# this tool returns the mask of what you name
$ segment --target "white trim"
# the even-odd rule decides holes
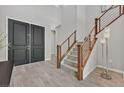
[[[122,78],[124,79],[124,71],[118,70],[119,69],[108,68],[108,70],[118,73],[122,74]],[[84,76],[83,77],[84,80],[95,68],[99,67],[100,68],[105,68],[103,69],[107,68],[105,66],[97,65],[95,66],[97,67],[95,67],[88,73]]]
[[[56,31],[55,30],[51,30],[51,55],[56,55],[56,47],[57,45],[56,45]],[[54,39],[54,42],[52,42],[52,39]],[[52,50],[54,50],[54,54]],[[53,47],[54,46],[54,49],[52,49]],[[53,35],[53,33],[55,34]],[[52,43],[54,43],[54,45]],[[53,45],[53,46],[52,46]]]
[[[29,21],[27,21],[23,19],[24,20],[21,19],[8,16],[6,16],[6,21],[7,19],[6,23],[7,21],[8,23],[8,19],[10,19],[23,22],[30,24],[39,25],[37,26],[47,27],[44,25],[39,24]]]
[[[45,59],[45,61],[52,61],[50,60],[52,59],[49,58]]]
[[[5,62],[3,61],[7,62],[9,60],[4,60],[0,59],[0,62]]]
[[[7,39],[6,38],[7,41],[5,41],[7,45],[6,48],[5,52],[7,53],[5,55],[7,56],[5,56],[7,61],[8,61],[8,20],[6,18],[5,28],[6,26],[5,31],[6,31]]]
[[[86,74],[84,75],[83,73],[83,79],[84,79],[89,75],[91,75],[89,74],[95,70],[97,66],[96,66],[92,69]]]
[[[115,72],[120,73],[124,75],[124,71],[123,71],[116,69],[112,68],[108,68],[108,70]],[[97,65],[96,67],[105,68],[103,69],[107,68],[105,66]]]

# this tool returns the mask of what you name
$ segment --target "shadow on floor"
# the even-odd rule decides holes
[[[0,87],[8,87],[10,82],[11,74],[12,74],[13,64],[7,61],[3,61],[5,62],[0,62]]]

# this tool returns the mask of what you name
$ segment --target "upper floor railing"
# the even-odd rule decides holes
[[[117,19],[122,15],[123,15],[124,11],[124,9],[123,5],[118,5],[114,6],[114,8],[110,9],[109,9],[99,17],[97,18],[96,19],[97,22],[96,22],[98,26],[98,31],[100,32],[110,25]]]

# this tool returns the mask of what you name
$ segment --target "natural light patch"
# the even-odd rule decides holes
[[[5,41],[6,39],[6,34],[2,32],[1,34],[0,32],[0,49],[5,47],[6,45]]]

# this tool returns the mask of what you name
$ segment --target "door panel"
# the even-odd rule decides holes
[[[40,29],[33,28],[33,43],[34,45],[38,45],[38,46],[42,45],[42,40],[41,42],[42,38],[42,36],[41,38],[42,33]]]
[[[27,39],[26,40],[27,36],[26,37],[27,33],[26,26],[25,25],[17,24],[15,22],[14,27],[14,45],[26,45],[27,43],[26,41]]]
[[[9,19],[8,22],[8,29],[9,33],[8,38],[9,38],[8,40],[9,44],[8,49],[8,55],[9,61],[10,59],[12,63],[13,62],[16,66],[19,65],[26,64],[31,62],[42,61],[44,60],[44,54],[45,56],[44,52],[45,48],[44,50],[44,29],[45,31],[44,27],[40,27],[40,26],[33,25],[26,23],[14,20]]]
[[[18,49],[16,50],[15,48],[13,55],[14,53],[13,57],[14,55],[14,61],[19,63],[16,64],[18,65],[24,64],[28,63],[27,54],[27,50],[22,49]]]
[[[44,59],[44,27],[37,26],[35,25],[31,25],[31,35],[32,39],[31,48],[32,51],[30,52],[32,53],[31,60],[33,62],[39,61],[43,61]]]
[[[35,59],[40,58],[42,59],[43,58],[42,54],[43,56],[43,51],[42,50],[44,49],[40,48],[35,48],[33,49],[34,57]]]
[[[9,19],[9,21],[12,21],[8,23],[10,24],[8,25],[13,26],[9,28],[9,32],[11,36],[10,36],[9,40],[10,39],[9,43],[11,43],[11,47],[8,48],[11,50],[12,50],[10,54],[12,55],[11,58],[12,56],[12,60],[13,60],[15,65],[18,65],[30,63],[29,62],[28,58],[29,59],[28,55],[29,57],[28,53],[29,55],[28,51],[29,52],[27,49],[28,43],[28,37],[27,35],[29,31],[28,28],[29,30],[29,25],[26,23],[21,22]]]

